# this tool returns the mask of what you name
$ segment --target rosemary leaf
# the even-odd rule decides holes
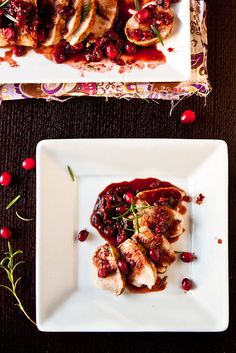
[[[127,214],[128,216],[128,212],[129,214],[131,210],[130,207],[126,212],[116,217],[113,217],[111,218],[115,220],[116,219],[124,218]]]
[[[18,22],[14,17],[9,14],[4,14],[5,16],[6,17],[13,22],[18,23]]]
[[[75,181],[75,177],[73,172],[70,166],[68,165],[67,164],[67,168],[73,182]]]
[[[0,8],[4,7],[9,1],[10,0],[6,0],[1,3],[0,4]]]
[[[16,216],[23,221],[29,222],[34,220],[34,218],[25,218],[19,215],[19,214],[16,210]]]
[[[134,4],[137,11],[139,11],[141,8],[139,2],[139,0],[134,0]]]
[[[81,22],[84,21],[84,20],[87,16],[91,8],[91,3],[89,3],[84,7],[81,18]]]
[[[10,209],[19,199],[21,196],[22,195],[20,195],[16,196],[6,207],[6,210]]]
[[[151,24],[150,26],[152,30],[155,35],[159,40],[161,43],[163,47],[164,45],[164,43],[160,33],[155,26]]]

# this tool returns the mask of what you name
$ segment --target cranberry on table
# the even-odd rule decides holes
[[[110,59],[114,59],[117,58],[120,53],[116,46],[111,42],[106,48],[106,54]]]
[[[184,291],[188,291],[192,289],[193,287],[193,283],[190,279],[186,278],[185,277],[182,281],[182,288]]]
[[[105,268],[103,267],[99,269],[98,272],[98,276],[99,278],[103,278],[107,277],[108,273],[108,270]]]
[[[19,57],[23,56],[26,52],[26,51],[25,47],[21,46],[14,46],[12,49],[13,54],[18,57]]]
[[[84,242],[87,238],[89,234],[89,232],[85,229],[83,230],[81,230],[78,234],[78,239],[80,242]]]
[[[152,250],[151,248],[149,253],[151,258],[154,262],[158,262],[160,259],[160,252],[158,248],[153,248]]]
[[[24,160],[22,164],[22,167],[27,170],[29,170],[34,169],[36,164],[34,159],[32,158],[28,158]]]
[[[184,252],[182,253],[181,253],[180,257],[183,262],[188,263],[192,262],[195,258],[193,254],[189,252]]]
[[[12,179],[12,177],[11,173],[10,173],[6,171],[2,173],[0,177],[0,184],[3,186],[7,186],[11,183]]]
[[[134,198],[134,194],[129,192],[125,193],[123,197],[125,198],[123,199],[127,202],[125,203],[131,204],[131,203]]]
[[[6,239],[10,239],[12,236],[12,232],[10,228],[4,227],[0,229],[0,233],[1,237],[5,238]]]
[[[149,16],[150,16],[150,12],[145,8],[144,8],[140,10],[139,10],[136,15],[136,17],[140,23],[143,23],[148,20]]]
[[[193,123],[196,119],[196,115],[194,111],[190,110],[187,110],[183,112],[181,116],[180,120],[182,124],[189,124]]]
[[[127,54],[134,54],[136,51],[136,45],[134,43],[128,42],[125,44],[125,50]]]
[[[127,263],[124,259],[120,259],[119,261],[118,259],[118,266],[121,271],[125,274],[127,274],[128,271],[128,267]]]

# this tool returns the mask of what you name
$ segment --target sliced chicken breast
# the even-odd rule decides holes
[[[65,26],[66,32],[64,35],[64,39],[66,39],[66,40],[76,31],[80,24],[82,12],[82,0],[73,0],[72,2],[72,6],[75,12],[74,13],[67,21]]]
[[[120,255],[116,248],[115,248],[107,243],[99,247],[95,252],[92,259],[92,263],[95,280],[98,287],[111,292],[118,296],[124,291],[125,287],[125,276],[121,272],[117,264],[117,261]],[[104,267],[107,269],[109,273],[107,277],[101,278],[98,277],[98,270]]]
[[[128,279],[130,283],[137,287],[140,287],[144,285],[151,289],[156,282],[157,278],[157,271],[155,265],[150,261],[146,258],[145,250],[136,240],[132,239],[128,239],[120,245],[119,250],[127,262],[130,266],[130,270],[128,274]]]
[[[91,38],[95,38],[103,36],[107,31],[111,29],[114,23],[117,16],[118,8],[118,1],[116,0],[98,0],[97,2],[97,6],[95,23],[91,32]]]
[[[80,24],[78,28],[68,37],[67,36],[67,40],[72,46],[85,40],[90,33],[94,25],[96,18],[96,4],[95,0],[82,0],[82,12]]]

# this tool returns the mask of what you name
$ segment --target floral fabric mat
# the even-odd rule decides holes
[[[4,100],[23,99],[30,98],[59,99],[64,97],[81,96],[85,95],[94,96],[112,97],[123,98],[138,98],[153,99],[178,100],[196,94],[203,97],[207,96],[212,89],[208,80],[207,65],[207,38],[206,15],[206,5],[204,0],[190,0],[191,21],[190,25],[191,33],[191,54],[192,76],[190,81],[173,83],[92,83],[32,84],[6,84],[0,85],[0,102]]]

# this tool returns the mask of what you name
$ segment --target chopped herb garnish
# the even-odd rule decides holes
[[[151,24],[150,26],[152,30],[155,35],[159,40],[164,47],[164,43],[160,33],[155,26]]]
[[[67,164],[67,168],[68,170],[70,175],[73,182],[75,181],[75,177],[73,172],[70,166],[68,165]]]
[[[85,21],[84,20],[87,16],[91,8],[91,3],[88,3],[84,8],[82,13],[81,20],[81,21]]]
[[[6,210],[10,209],[19,199],[21,196],[22,195],[20,195],[16,196],[6,207]]]
[[[141,8],[139,2],[139,0],[134,0],[134,4],[137,11],[139,11]]]
[[[23,221],[28,222],[35,220],[33,219],[35,218],[25,218],[19,215],[19,214],[16,210],[16,216]]]
[[[1,3],[0,4],[0,8],[1,8],[6,5],[9,1],[10,0],[6,0]]]
[[[4,14],[5,16],[6,17],[10,20],[16,23],[18,23],[18,22],[14,17],[7,13],[8,14]]]

